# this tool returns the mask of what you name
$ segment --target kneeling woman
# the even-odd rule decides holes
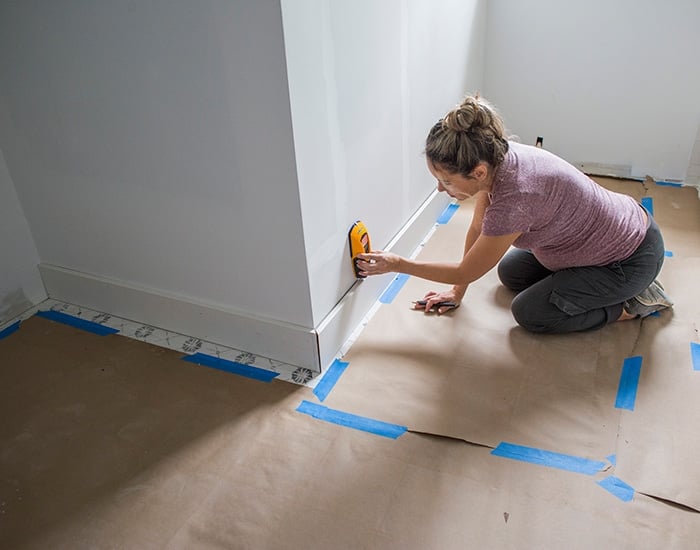
[[[461,303],[469,284],[481,277],[497,265],[502,284],[519,293],[512,302],[512,313],[520,325],[533,332],[562,333],[598,329],[611,322],[641,317],[673,305],[656,279],[664,260],[664,242],[658,226],[646,210],[631,197],[607,190],[564,160],[542,149],[507,141],[502,119],[486,101],[477,96],[468,98],[432,127],[426,141],[427,167],[437,180],[437,188],[460,200],[474,196],[476,201],[474,215],[466,236],[463,259],[458,263],[425,262],[404,258],[390,252],[374,251],[359,256],[358,266],[364,276],[397,272],[455,286],[448,291],[427,293],[423,306],[427,311],[440,302],[455,302],[455,306],[440,306],[437,312],[442,313]]]

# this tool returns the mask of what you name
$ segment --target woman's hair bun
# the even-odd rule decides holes
[[[458,173],[468,176],[479,162],[485,162],[494,168],[502,163],[509,148],[503,121],[499,114],[486,100],[482,99],[477,95],[465,97],[462,103],[450,111],[432,127],[426,140],[425,154],[430,161],[450,173]]]
[[[445,127],[458,132],[467,132],[492,126],[494,121],[493,111],[490,105],[476,95],[466,97],[461,104],[446,114],[443,120]]]

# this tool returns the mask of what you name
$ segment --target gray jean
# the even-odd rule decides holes
[[[513,300],[511,307],[515,320],[527,330],[540,333],[565,333],[598,329],[618,319],[623,309],[623,302],[639,294],[648,287],[657,276],[663,264],[665,252],[663,239],[659,227],[650,215],[650,221],[645,238],[639,246],[628,258],[603,266],[575,267],[553,272],[544,267],[529,250],[511,249],[501,260],[498,266],[498,276],[505,286],[519,293]]]

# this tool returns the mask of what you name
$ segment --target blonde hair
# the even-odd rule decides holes
[[[477,95],[465,97],[460,105],[449,112],[432,127],[426,139],[425,154],[431,162],[449,173],[457,173],[467,177],[481,161],[495,168],[503,161],[508,150],[505,126],[500,115],[488,102]]]

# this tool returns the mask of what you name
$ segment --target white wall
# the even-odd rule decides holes
[[[534,143],[536,136],[543,135],[545,147],[573,162],[590,162],[630,165],[634,176],[651,175],[658,179],[683,179],[688,168],[691,151],[700,122],[700,67],[697,62],[700,49],[700,3],[695,0],[631,0],[571,2],[552,0],[491,0],[488,5],[488,23],[484,85],[484,94],[500,107],[509,129],[527,143]]]
[[[2,259],[2,269],[0,273],[0,325],[47,298],[37,267],[39,257],[31,235],[30,230],[20,205],[1,150],[0,151],[0,257]],[[2,108],[0,104],[0,122],[2,122]]]
[[[348,255],[347,232],[354,221],[362,218],[369,230],[374,248],[384,248],[436,186],[426,167],[422,152],[428,129],[468,92],[480,88],[483,75],[483,52],[486,12],[484,1],[440,1],[364,0],[349,2],[326,0],[282,0],[282,7],[295,146],[314,321],[318,325],[355,281]]]
[[[0,144],[42,260],[41,271],[50,296],[312,368],[329,359],[381,290],[378,280],[363,286],[364,296],[322,342],[316,330],[338,311],[340,300],[355,282],[347,255],[347,230],[358,216],[368,223],[375,247],[383,247],[401,231],[405,247],[415,247],[448,199],[434,200],[434,185],[421,156],[426,132],[439,116],[482,83],[485,12],[484,0],[397,1],[265,0],[214,1],[162,0],[144,3],[62,1],[0,4],[0,102],[8,124],[0,124]]]
[[[313,327],[299,206],[279,2],[165,0],[145,3],[65,0],[61,2],[4,3],[0,9],[0,92],[15,125],[0,128],[0,142],[43,262],[211,304],[306,327]]]

